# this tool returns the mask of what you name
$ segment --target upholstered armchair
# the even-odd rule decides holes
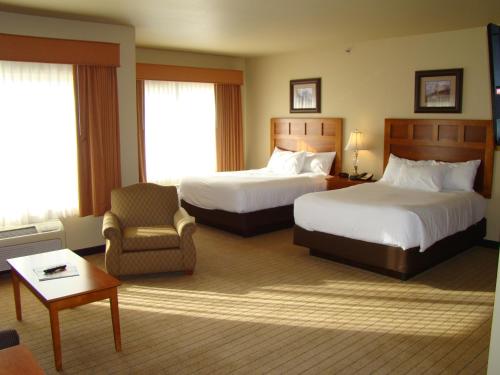
[[[105,266],[108,273],[115,276],[137,274],[173,271],[183,271],[187,274],[192,274],[194,270],[196,261],[196,251],[192,236],[196,228],[194,219],[180,206],[175,186],[162,186],[150,183],[140,183],[123,188],[116,189],[111,192],[111,210],[105,213],[102,233],[106,240]]]

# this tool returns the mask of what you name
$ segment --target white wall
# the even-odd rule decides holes
[[[0,33],[71,39],[120,43],[120,56],[121,66],[117,69],[119,104],[120,136],[122,175],[122,184],[126,185],[136,182],[138,178],[138,169],[136,131],[135,78],[135,31],[132,27],[66,20],[54,18],[23,15],[11,13],[0,12]],[[74,249],[96,246],[105,243],[100,233],[102,225],[102,217],[91,217],[64,219],[68,247]]]
[[[353,45],[350,54],[343,49],[326,45],[322,48],[303,52],[248,59],[246,63],[247,93],[246,162],[248,168],[262,167],[269,156],[269,120],[273,117],[289,116],[289,81],[292,79],[322,77],[322,113],[302,116],[342,117],[344,121],[344,145],[352,129],[358,128],[367,136],[371,149],[360,153],[360,169],[381,176],[383,169],[383,149],[384,119],[390,117],[491,119],[491,108],[486,28],[475,28],[456,31],[371,41]],[[461,114],[413,114],[414,71],[419,70],[442,69],[464,67],[463,109]],[[500,219],[500,153],[496,152],[495,161],[493,197],[490,201],[487,215],[488,223],[488,238],[498,240]],[[345,151],[343,161],[343,169],[347,171],[352,168],[352,156]]]

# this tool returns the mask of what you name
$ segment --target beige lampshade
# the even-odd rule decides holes
[[[356,130],[352,132],[351,131],[348,142],[345,148],[346,151],[353,150],[363,150],[367,149],[365,144],[363,140],[363,137],[362,132],[358,131],[360,130]]]

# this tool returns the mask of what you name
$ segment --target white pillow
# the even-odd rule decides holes
[[[276,147],[275,148],[268,162],[267,167],[269,169],[279,169],[283,163],[283,160],[288,156],[292,156],[294,152],[290,151],[282,150]]]
[[[439,165],[443,165],[447,167],[447,172],[444,179],[443,185],[443,189],[449,190],[470,191],[474,191],[474,183],[478,168],[482,160],[471,160],[466,162],[451,163],[443,162],[439,162]]]
[[[447,168],[440,165],[412,165],[402,164],[400,170],[399,174],[392,185],[396,186],[418,190],[438,192],[442,190],[444,178],[447,171]]]
[[[433,160],[423,160],[415,161],[398,157],[392,154],[390,154],[389,160],[383,175],[380,181],[388,183],[393,184],[400,174],[400,170],[403,165],[412,166],[421,166],[434,165],[437,163]]]
[[[267,166],[272,172],[282,174],[298,174],[301,172],[304,162],[305,156],[305,152],[296,152],[280,150],[280,149],[276,147],[273,152],[270,158]]]
[[[321,173],[327,175],[330,173],[331,167],[336,155],[336,152],[326,152],[318,153],[306,152],[305,158],[302,170],[303,173],[308,172]]]

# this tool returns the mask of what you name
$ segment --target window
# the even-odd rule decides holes
[[[209,83],[150,81],[146,80],[144,84],[145,139],[146,171],[148,181],[163,184],[179,184],[181,178],[188,175],[216,172],[215,112],[214,85]]]
[[[0,61],[0,171],[2,178],[0,185],[0,226],[30,223],[63,216],[78,214],[78,188],[75,103],[73,81],[72,65]]]

